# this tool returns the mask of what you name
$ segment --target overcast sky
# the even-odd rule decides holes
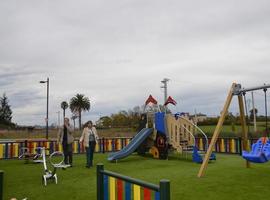
[[[245,87],[255,86],[270,82],[270,0],[225,0],[221,1],[211,0],[200,1],[164,0],[69,0],[40,1],[32,0],[0,0],[0,94],[7,93],[13,112],[13,122],[26,125],[45,124],[46,104],[46,86],[38,81],[50,78],[50,123],[57,122],[57,111],[61,111],[60,104],[64,100],[69,102],[70,98],[79,93],[85,94],[91,101],[91,112],[83,114],[83,121],[96,119],[100,116],[109,115],[120,110],[125,110],[144,103],[150,93],[160,102],[163,103],[163,94],[160,81],[165,77],[170,79],[168,86],[168,92],[178,103],[176,108],[170,107],[173,111],[182,111],[194,113],[194,110],[211,115],[219,114],[229,89],[233,81],[240,83]],[[255,93],[255,102],[259,110],[263,115],[263,92],[259,91]],[[236,100],[230,110],[237,114]]]

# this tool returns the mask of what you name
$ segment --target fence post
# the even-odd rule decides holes
[[[170,200],[170,181],[168,180],[161,180],[160,183],[160,200]]]
[[[96,171],[97,175],[97,200],[104,200],[104,189],[103,174],[100,172],[104,170],[104,165],[100,163],[97,164],[97,170],[96,168],[97,172]]]
[[[241,157],[242,155],[242,139],[243,138],[239,137],[239,153]]]
[[[102,141],[102,152],[105,153],[105,140],[103,136]]]
[[[0,200],[3,200],[3,189],[4,181],[3,183],[4,176],[4,172],[0,170]]]

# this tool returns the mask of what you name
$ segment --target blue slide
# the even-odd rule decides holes
[[[128,156],[136,150],[147,138],[149,136],[153,133],[153,129],[151,128],[144,128],[132,139],[130,143],[121,150],[117,152],[109,154],[108,159],[108,161],[118,160],[124,158]]]
[[[250,152],[244,151],[243,150],[242,157],[245,159],[251,162],[258,163],[264,163],[270,160],[270,140],[267,140],[267,141],[264,145],[262,137],[256,143],[252,144],[252,150]]]

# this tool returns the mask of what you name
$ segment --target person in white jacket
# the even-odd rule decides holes
[[[86,150],[86,167],[89,168],[93,166],[93,154],[95,150],[95,146],[98,142],[98,137],[96,128],[93,125],[92,121],[88,121],[84,126],[84,128],[82,134],[80,138],[80,142],[83,142],[84,146]]]

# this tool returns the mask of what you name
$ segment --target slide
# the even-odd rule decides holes
[[[153,129],[151,128],[144,128],[132,139],[130,143],[121,150],[117,152],[109,154],[108,159],[109,161],[118,160],[124,158],[128,156],[136,150],[147,138],[149,136],[153,133]]]
[[[270,144],[269,140],[265,143],[263,140],[263,138],[260,138],[256,143],[252,144],[252,150],[250,152],[244,151],[242,153],[242,157],[247,160],[251,162],[258,163],[263,163],[267,162],[270,158]]]

